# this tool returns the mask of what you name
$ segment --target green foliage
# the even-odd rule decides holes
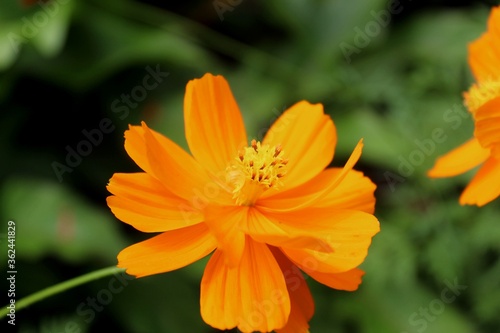
[[[300,99],[322,104],[337,126],[338,142],[333,165],[343,165],[360,137],[366,143],[357,169],[366,173],[378,185],[376,215],[381,222],[381,231],[374,239],[362,268],[367,271],[357,292],[335,291],[307,278],[316,302],[316,312],[311,322],[311,332],[459,332],[496,332],[500,330],[500,247],[499,208],[497,200],[481,208],[459,206],[458,196],[475,172],[448,179],[431,180],[425,175],[438,156],[472,137],[473,123],[462,104],[462,94],[473,81],[467,65],[467,45],[485,30],[489,7],[472,3],[456,8],[454,2],[431,5],[401,2],[401,10],[361,47],[356,42],[380,12],[389,9],[387,1],[243,1],[231,10],[218,14],[211,1],[151,6],[142,1],[51,0],[58,12],[52,15],[39,3],[23,7],[20,1],[3,4],[0,13],[0,156],[0,204],[2,221],[16,220],[19,274],[18,295],[25,295],[76,275],[116,263],[116,254],[127,245],[150,237],[116,220],[106,205],[106,183],[113,173],[139,171],[123,150],[123,133],[127,126],[143,121],[185,147],[182,107],[185,83],[208,72],[225,75],[241,108],[250,137],[260,137],[282,111]],[[81,332],[98,330],[101,325],[111,325],[119,332],[214,332],[199,316],[199,286],[206,259],[175,272],[129,281],[88,323],[78,307],[108,288],[109,279],[100,280],[54,298],[19,312],[19,332],[63,331],[69,322],[76,322]],[[107,118],[114,128],[59,181],[51,163],[67,164],[67,147],[74,149],[86,138],[81,131],[98,128],[101,120]],[[143,84],[147,66],[170,73],[141,100],[128,105],[122,97]],[[449,304],[443,301],[443,291],[455,282],[466,287]],[[48,19],[32,36],[26,36],[26,24],[35,24],[44,12]],[[341,45],[355,46],[359,51],[347,55]],[[422,309],[431,311],[431,320],[422,314]],[[22,39],[14,42],[12,33]]]
[[[10,178],[3,186],[1,194],[4,199],[2,205],[3,216],[16,221],[16,232],[19,236],[16,240],[17,258],[31,261],[52,255],[72,263],[83,263],[90,260],[106,262],[114,260],[115,253],[126,245],[114,219],[104,207],[97,207],[87,202],[69,188],[53,182],[21,178]]]

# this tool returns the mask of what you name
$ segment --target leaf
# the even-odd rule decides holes
[[[33,44],[42,55],[48,58],[53,57],[60,53],[65,44],[69,26],[75,6],[75,2],[73,0],[62,2],[55,0],[54,0],[39,4],[39,10],[33,15],[32,20],[38,31],[37,35],[33,39]],[[38,24],[35,20],[35,14],[45,19]],[[46,22],[45,24],[39,24],[42,22]]]
[[[119,224],[113,217],[110,211],[95,207],[63,185],[57,183],[35,179],[9,178],[1,189],[4,220],[9,219],[15,221],[16,231],[16,251],[18,258],[23,258],[29,260],[36,260],[51,255],[55,255],[63,260],[73,263],[99,259],[108,262],[115,262],[117,253],[126,245],[123,238],[118,229]]]
[[[66,46],[57,58],[46,60],[33,67],[36,59],[26,57],[25,61],[22,65],[29,69],[31,74],[41,76],[45,79],[76,89],[86,89],[115,72],[127,66],[139,63],[148,64],[153,67],[159,64],[173,63],[177,66],[196,68],[208,68],[213,60],[208,53],[193,42],[183,36],[186,32],[174,24],[165,23],[162,27],[152,27],[146,24],[139,23],[88,3],[80,3],[75,15],[71,32]],[[49,31],[46,37],[50,39]]]
[[[19,50],[19,44],[23,45],[17,38],[14,32],[17,30],[17,26],[15,24],[8,22],[4,22],[0,24],[0,72],[10,67],[15,61],[17,57]]]
[[[74,7],[74,0],[68,0],[66,1],[55,1],[39,2],[28,9],[21,9],[20,7],[12,6],[2,9],[6,14],[0,27],[0,71],[7,69],[12,66],[22,50],[28,45],[33,45],[36,50],[44,57],[48,58],[56,56],[63,48]]]

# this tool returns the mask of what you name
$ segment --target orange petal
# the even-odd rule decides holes
[[[109,182],[107,189],[114,195],[107,198],[107,203],[111,210],[117,218],[139,230],[145,232],[160,232],[177,229],[198,223],[203,220],[203,215],[190,206],[188,202],[178,197],[165,189],[158,180],[145,173],[135,173],[129,174],[115,173]]]
[[[364,211],[368,213],[373,213],[375,208],[375,200],[374,193],[376,186],[372,181],[361,172],[349,169],[342,181],[325,195],[314,201],[314,207],[334,207],[337,209],[350,209]],[[328,168],[311,180],[304,184],[284,192],[280,192],[277,194],[259,201],[258,204],[268,208],[280,210],[292,207],[298,207],[305,202],[309,201],[329,187],[331,183],[336,181],[342,173],[343,168]]]
[[[282,201],[283,205],[275,205],[271,208],[275,211],[286,212],[290,212],[294,211],[315,205],[323,199],[329,196],[335,189],[344,179],[350,172],[359,159],[361,155],[363,146],[363,139],[361,139],[356,146],[350,156],[344,167],[337,175],[333,180],[326,184],[322,191],[317,192],[310,196],[305,200],[301,202],[292,201],[288,202],[286,200]],[[257,202],[257,205],[268,208],[263,204],[260,202],[265,202],[266,196]],[[274,196],[274,194],[268,197]]]
[[[314,313],[314,301],[308,286],[299,268],[295,265],[277,248],[271,248],[271,250],[276,259],[279,264],[285,278],[291,303],[291,311],[286,326],[281,329],[276,330],[277,333],[309,333],[309,322]]]
[[[290,301],[284,277],[278,264],[268,247],[264,244],[247,239],[239,268],[230,268],[225,263],[224,252],[217,250],[207,264],[201,284],[201,314],[204,321],[208,324],[220,330],[232,329],[237,326],[241,332],[268,332],[283,327],[287,322],[290,312]]]
[[[479,107],[475,114],[475,130],[474,134],[481,146],[487,149],[490,149],[493,156],[500,159],[500,96]]]
[[[345,272],[333,274],[320,272],[315,270],[311,270],[306,268],[304,271],[310,276],[317,281],[332,288],[339,290],[352,291],[356,290],[362,281],[362,277],[365,272],[357,268]]]
[[[321,240],[317,236],[306,233],[301,230],[293,229],[289,228],[280,221],[271,219],[264,213],[255,208],[250,208],[248,211],[247,218],[241,220],[239,227],[241,230],[250,236],[256,241],[272,245],[278,247],[300,248],[316,246]],[[321,250],[328,252],[332,249],[326,245]]]
[[[428,176],[433,178],[448,177],[454,176],[466,172],[482,163],[488,158],[490,154],[489,150],[483,148],[475,138],[473,138],[465,143],[437,159],[433,168],[428,171]]]
[[[500,73],[498,73],[498,65],[500,57],[492,47],[494,43],[492,36],[485,32],[482,36],[468,46],[468,51],[469,55],[468,59],[469,65],[477,81],[494,80],[500,78]]]
[[[134,128],[136,130],[142,132],[143,142],[152,175],[156,178],[171,192],[193,203],[193,206],[202,206],[209,201],[216,201],[221,193],[225,193],[219,185],[212,179],[207,174],[200,164],[191,156],[171,140],[149,129],[143,121],[141,130]],[[204,194],[205,190],[209,185],[212,190],[208,199]],[[204,201],[200,203],[197,201]]]
[[[263,143],[271,146],[275,146],[281,144],[285,156],[289,161],[287,165],[288,169],[286,175],[283,179],[283,185],[282,190],[292,188],[306,182],[314,177],[329,165],[333,157],[336,144],[336,130],[332,121],[329,116],[324,114],[322,104],[311,104],[305,101],[301,101],[291,107],[281,115],[269,130],[264,139]]]
[[[216,245],[216,240],[209,232],[208,227],[203,223],[181,229],[165,232],[159,235],[128,247],[121,251],[118,255],[118,267],[125,268],[128,274],[140,277],[171,271],[188,265],[198,260],[207,255],[215,249]]]
[[[500,194],[500,161],[492,157],[483,164],[472,180],[463,192],[460,198],[460,204],[465,205],[465,204],[472,205],[482,206],[497,198]]]
[[[488,20],[488,31],[475,41],[469,45],[468,49],[469,55],[469,64],[474,75],[478,81],[491,80],[496,80],[500,79],[500,49],[499,45],[500,39],[500,7],[493,7]]]
[[[220,206],[210,205],[205,209],[206,223],[218,241],[218,250],[223,251],[226,264],[230,267],[235,267],[238,265],[243,253],[245,246],[245,235],[241,229],[241,225],[247,218],[248,207],[244,206]]]
[[[298,249],[282,247],[283,252],[296,264],[303,270],[313,270],[328,273],[340,273],[353,269],[363,262],[367,254],[368,248],[371,243],[371,239],[380,229],[378,221],[373,215],[364,212],[347,210],[338,210],[323,208],[308,208],[288,214],[267,212],[267,214],[280,221],[289,228],[300,230],[307,235],[315,235],[322,240],[309,249]],[[324,247],[330,247],[333,251],[323,251]]]
[[[128,154],[137,165],[144,171],[149,174],[154,175],[148,160],[147,154],[147,150],[144,137],[144,131],[141,126],[135,126],[129,125],[129,129],[125,131],[125,145],[124,143],[125,149]]]
[[[222,251],[216,250],[210,259],[205,269],[201,284],[201,293],[200,297],[201,315],[204,321],[211,326],[223,330],[235,328],[241,319],[242,306],[240,298],[240,282],[239,278],[240,272],[238,268],[229,268],[226,264],[226,260]]]
[[[148,128],[146,124],[142,121],[142,127],[136,126],[129,126],[129,130],[125,132],[125,148],[128,154],[143,170],[159,180],[170,191],[186,199],[191,200],[195,197],[194,190],[198,189],[211,181],[202,167],[186,152],[180,147],[172,141],[164,136]]]
[[[214,76],[210,74],[206,74],[200,79],[191,80],[187,85],[184,101],[184,113],[186,138],[193,156],[209,170],[214,174],[224,171],[230,161],[237,157],[239,149],[247,145],[247,139],[244,124],[240,112],[227,81],[221,76]]]

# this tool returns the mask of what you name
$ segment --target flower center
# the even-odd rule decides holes
[[[500,96],[500,81],[485,81],[478,84],[473,84],[469,90],[469,91],[464,94],[465,99],[465,103],[471,113],[473,114],[483,105],[496,97]]]
[[[248,206],[253,205],[262,193],[271,188],[278,189],[282,184],[280,180],[286,173],[286,165],[289,161],[283,157],[283,153],[281,145],[274,146],[264,145],[253,139],[250,147],[243,148],[230,166],[226,170],[226,182],[232,186],[233,199],[235,199],[237,205],[244,205]]]

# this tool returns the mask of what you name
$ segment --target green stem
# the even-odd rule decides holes
[[[111,267],[100,269],[69,280],[60,283],[34,293],[15,302],[15,308],[16,312],[37,302],[54,295],[75,287],[94,280],[117,273],[123,272],[125,270],[112,265]],[[6,317],[10,310],[7,305],[0,309],[0,319]]]

